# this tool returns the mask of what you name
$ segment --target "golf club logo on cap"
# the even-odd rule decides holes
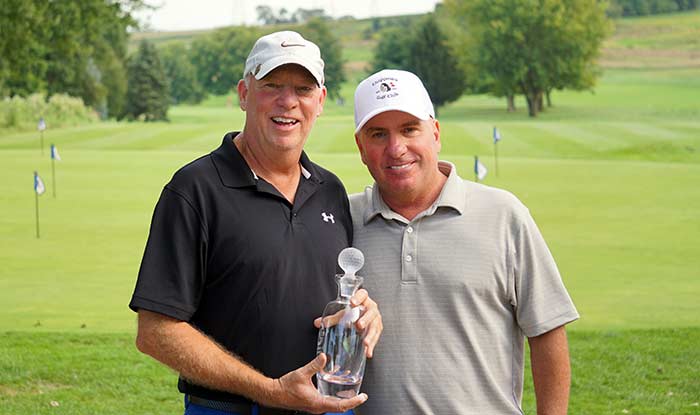
[[[401,111],[412,115],[421,120],[427,120],[435,117],[432,102],[425,87],[419,78],[413,73],[401,70],[385,69],[370,76],[359,83],[356,89],[354,97],[355,117],[355,133],[359,132],[362,127],[372,118],[386,111]]]
[[[382,78],[373,82],[371,86],[375,87],[379,84],[379,88],[375,92],[375,97],[377,100],[381,100],[398,96],[397,85],[398,80],[395,78]]]

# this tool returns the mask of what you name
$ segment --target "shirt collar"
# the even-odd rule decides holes
[[[211,153],[211,159],[219,175],[221,181],[224,186],[236,188],[240,187],[255,186],[258,178],[250,168],[234,143],[233,140],[240,132],[229,132],[224,137],[221,146]],[[300,157],[301,170],[304,178],[321,184],[323,180],[319,172],[303,150]]]
[[[464,190],[462,180],[458,175],[456,167],[453,163],[445,161],[438,161],[438,168],[443,174],[447,175],[447,179],[438,197],[432,205],[424,212],[418,215],[416,218],[433,215],[438,208],[452,208],[460,214],[464,213],[466,200],[464,196]],[[404,217],[394,211],[386,204],[381,196],[378,186],[375,181],[371,189],[366,190],[365,194],[369,199],[368,208],[365,212],[364,217],[364,224],[366,224],[379,214],[387,220],[398,220],[404,222],[408,222]]]

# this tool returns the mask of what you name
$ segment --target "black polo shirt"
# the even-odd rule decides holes
[[[189,322],[267,376],[278,377],[307,363],[315,357],[317,333],[312,321],[322,314],[324,306],[338,295],[335,280],[337,254],[352,241],[352,228],[346,191],[336,176],[312,162],[303,152],[299,163],[311,176],[301,176],[294,203],[290,204],[274,187],[262,179],[257,179],[233,143],[236,133],[228,133],[219,148],[181,168],[164,188],[154,211],[149,236],[130,307],[134,310],[145,309]],[[210,399],[240,402],[242,398],[189,383],[180,378],[179,391]]]

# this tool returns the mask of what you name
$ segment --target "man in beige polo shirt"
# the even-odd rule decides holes
[[[424,85],[413,73],[385,69],[360,82],[355,94],[355,138],[362,160],[375,180],[374,186],[350,197],[355,246],[365,253],[365,287],[383,308],[384,333],[368,365],[362,389],[373,397],[358,411],[362,414],[522,414],[521,404],[524,369],[524,339],[529,341],[538,414],[566,414],[570,381],[569,355],[564,325],[579,318],[577,312],[563,284],[555,263],[527,208],[511,193],[461,179],[452,163],[438,160],[441,143],[440,127]]]

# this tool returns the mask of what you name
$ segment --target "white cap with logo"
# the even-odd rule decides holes
[[[285,64],[297,64],[308,70],[316,80],[319,86],[324,84],[324,76],[323,72],[324,64],[318,46],[312,42],[305,39],[298,33],[293,31],[279,31],[259,38],[254,45],[246,61],[243,76],[251,74],[258,80],[265,76],[274,69]]]
[[[408,113],[422,120],[426,120],[435,117],[433,105],[428,93],[420,79],[413,73],[401,70],[393,70],[388,69],[375,73],[364,80],[357,86],[354,97],[356,134],[373,117],[381,113],[394,110]]]

